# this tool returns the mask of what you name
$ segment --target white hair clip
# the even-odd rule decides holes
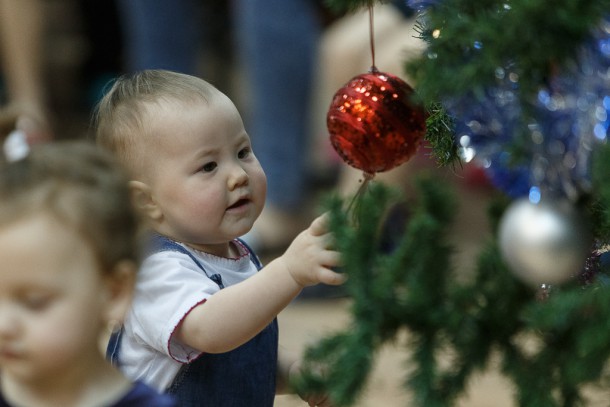
[[[7,136],[3,144],[3,151],[7,161],[11,162],[20,160],[24,158],[29,154],[30,148],[26,140],[26,135],[24,131],[17,129],[15,129]]]

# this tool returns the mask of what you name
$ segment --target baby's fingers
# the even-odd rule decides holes
[[[328,232],[329,222],[329,213],[324,213],[312,221],[312,222],[309,228],[310,233],[314,236],[322,236]]]
[[[318,282],[330,285],[338,285],[342,284],[346,281],[346,277],[344,274],[333,271],[332,268],[338,267],[342,265],[341,256],[339,252],[331,250],[326,250],[321,253],[319,258],[321,266],[317,271],[317,278]]]
[[[344,274],[335,272],[328,268],[320,267],[317,271],[317,280],[321,283],[328,285],[341,285],[347,280],[347,276]]]
[[[342,265],[341,257],[341,253],[331,249],[327,250],[320,251],[318,259],[319,264],[329,268],[337,267]]]

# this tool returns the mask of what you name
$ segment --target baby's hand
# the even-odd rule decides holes
[[[332,271],[332,267],[340,266],[340,253],[331,248],[333,241],[333,236],[328,230],[328,219],[327,215],[322,215],[314,220],[308,228],[297,236],[286,251],[280,258],[292,277],[300,286],[304,287],[322,283],[332,285],[337,285],[342,284],[345,280],[345,276],[339,273]]]

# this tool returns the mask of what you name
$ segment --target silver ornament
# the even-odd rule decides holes
[[[543,284],[556,284],[564,282],[580,272],[591,249],[592,239],[588,226],[574,206],[564,199],[553,201],[541,201],[536,204],[531,202],[525,197],[512,203],[503,215],[499,227],[499,245],[503,258],[515,275],[526,283],[536,286]]]

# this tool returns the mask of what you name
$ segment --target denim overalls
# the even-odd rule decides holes
[[[248,342],[229,352],[217,354],[204,353],[196,360],[182,367],[167,390],[177,398],[180,406],[187,407],[211,406],[218,407],[273,407],[275,394],[278,341],[278,331],[277,320],[275,319],[266,328]],[[164,237],[155,236],[151,253],[170,250],[187,254],[201,269],[204,273],[223,289],[222,277],[217,274],[209,275],[199,262],[182,246]],[[121,337],[112,339],[108,349],[115,349],[110,356],[114,363],[118,360],[117,342]],[[247,248],[251,259],[260,270],[260,262],[251,249],[243,241],[241,242]]]

